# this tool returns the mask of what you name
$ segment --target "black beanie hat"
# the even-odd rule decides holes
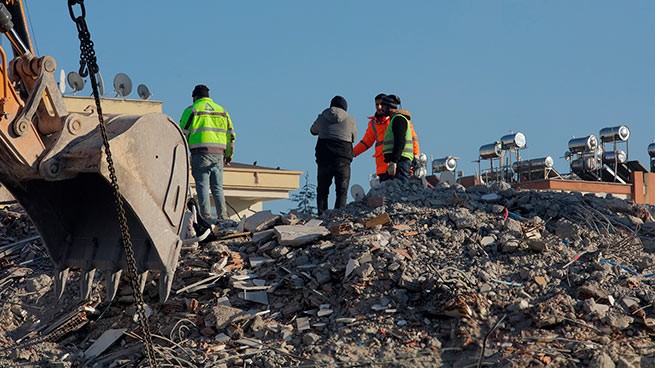
[[[205,85],[200,84],[195,86],[192,93],[192,97],[200,97],[198,98],[205,97],[209,97],[209,88]]]
[[[330,107],[337,107],[342,109],[347,112],[347,106],[348,106],[347,102],[345,98],[337,95],[338,96],[333,97],[330,103]]]
[[[387,96],[386,94],[382,93],[378,94],[377,97],[376,95],[374,99],[375,101],[380,100]]]
[[[390,107],[394,109],[397,109],[399,104],[401,103],[399,97],[395,95],[388,95],[384,97],[383,96],[381,103],[381,105]]]

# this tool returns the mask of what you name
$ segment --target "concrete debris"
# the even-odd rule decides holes
[[[275,232],[273,229],[270,229],[258,232],[257,232],[252,235],[252,242],[259,245],[269,241],[273,239],[275,236]]]
[[[100,337],[85,351],[83,355],[84,359],[92,360],[101,354],[106,350],[119,339],[123,336],[124,332],[128,330],[124,328],[120,329],[111,329],[104,331]]]
[[[271,211],[261,211],[252,215],[246,219],[243,227],[245,231],[255,232],[259,232],[269,227],[276,222],[281,218],[281,216],[272,214]]]
[[[595,356],[591,359],[589,367],[590,366],[600,368],[615,368],[616,366],[612,358],[606,353],[598,353],[594,355]]]
[[[234,319],[242,315],[245,312],[241,309],[232,307],[225,305],[216,305],[211,309],[211,313],[207,315],[207,318],[204,324],[209,327],[213,327],[218,330],[221,330],[231,323]]]
[[[217,342],[221,343],[225,343],[229,341],[230,339],[230,337],[223,333],[219,333],[221,334],[216,335],[214,339]]]
[[[321,340],[321,336],[315,333],[308,333],[304,335],[303,334],[302,340],[303,338],[303,343],[306,345],[314,345]]]
[[[255,302],[261,304],[267,305],[269,304],[268,295],[266,291],[251,291],[243,290],[243,292],[240,292],[239,295],[242,299],[249,301]]]
[[[308,330],[312,327],[310,325],[310,321],[308,317],[301,317],[296,319],[296,327],[297,331],[301,332],[307,330]]]
[[[655,235],[654,208],[617,199],[570,193],[520,191],[498,184],[465,188],[442,182],[427,190],[416,181],[405,185],[387,181],[360,200],[318,218],[294,212],[281,216],[263,211],[226,230],[238,235],[183,251],[173,284],[174,294],[165,305],[157,304],[156,274],[145,280],[144,299],[152,308],[151,322],[156,348],[168,364],[184,366],[250,367],[379,365],[404,367],[463,366],[542,367],[647,367],[655,363]],[[0,281],[0,350],[0,366],[83,366],[86,352],[98,352],[93,364],[100,366],[126,366],[143,358],[143,350],[130,334],[135,328],[131,291],[120,288],[112,305],[102,301],[106,285],[100,275],[91,284],[90,297],[99,313],[82,312],[74,302],[77,293],[66,288],[60,303],[56,303],[54,271],[29,221],[18,208],[0,213]],[[71,269],[68,282],[74,284],[82,278],[78,271]],[[81,317],[94,320],[92,328],[80,329]],[[125,338],[112,341],[123,329]],[[49,343],[36,340],[47,335]]]
[[[279,244],[283,246],[301,246],[312,242],[323,236],[330,234],[330,232],[325,226],[312,226],[290,225],[281,225],[279,226],[275,226],[275,232]]]
[[[323,223],[323,221],[319,219],[312,219],[308,221],[304,224],[304,226],[313,227],[321,226]]]

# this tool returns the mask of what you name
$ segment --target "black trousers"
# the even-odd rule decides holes
[[[335,163],[323,164],[318,164],[317,187],[317,205],[318,213],[321,214],[328,208],[328,201],[329,189],[334,178],[336,194],[335,208],[341,208],[345,207],[347,200],[347,195],[351,173],[350,166],[350,162],[333,162]]]

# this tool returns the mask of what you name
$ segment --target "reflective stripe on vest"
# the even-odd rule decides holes
[[[193,149],[194,148],[211,147],[225,149],[227,145],[226,144],[218,143],[197,143],[195,144],[191,144],[190,143],[189,148]]]
[[[410,121],[404,115],[400,114],[395,114],[390,118],[390,122],[385,133],[384,138],[383,154],[389,154],[393,152],[394,142],[393,126],[394,118],[401,117],[407,121],[407,128],[405,132],[405,144],[402,151],[401,157],[405,157],[411,160],[414,158],[413,149],[413,140],[410,127]]]
[[[223,133],[227,134],[228,131],[224,129],[220,128],[201,127],[201,128],[194,129],[190,130],[187,131],[187,134],[191,134],[204,131],[213,132]]]

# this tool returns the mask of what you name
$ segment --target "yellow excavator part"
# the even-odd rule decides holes
[[[106,271],[107,293],[110,300],[116,295],[122,271],[127,266],[117,212],[98,115],[92,111],[87,114],[68,113],[53,75],[56,70],[56,62],[51,56],[39,57],[33,55],[21,0],[0,3],[0,30],[10,41],[14,57],[9,63],[4,49],[0,48],[0,181],[22,205],[34,223],[56,268],[55,291],[61,298],[71,267],[82,270],[82,295],[88,299],[96,271]],[[110,150],[130,233],[142,290],[149,270],[160,272],[160,298],[162,302],[168,298],[182,243],[180,236],[192,214],[186,209],[189,170],[186,140],[177,124],[163,114],[152,113],[141,116],[121,115],[104,115]]]

